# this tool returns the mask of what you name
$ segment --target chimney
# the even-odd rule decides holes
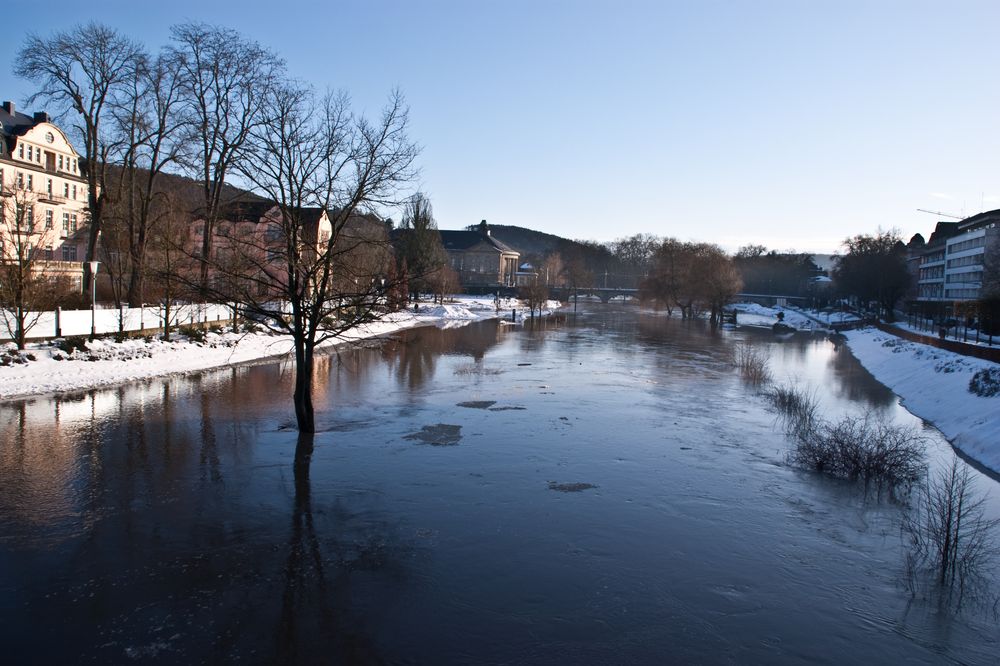
[[[15,112],[15,106],[14,102],[10,101],[5,101],[1,104],[4,111],[13,116]]]
[[[42,111],[43,112],[36,112],[33,114],[33,118],[36,123],[50,122],[50,117],[46,112]]]

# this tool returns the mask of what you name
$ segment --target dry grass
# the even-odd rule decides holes
[[[733,346],[733,365],[738,368],[744,381],[754,385],[764,385],[771,381],[769,352],[746,342],[741,342]]]

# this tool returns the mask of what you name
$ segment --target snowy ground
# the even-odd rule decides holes
[[[753,303],[737,303],[729,306],[737,311],[737,324],[741,326],[753,326],[770,327],[779,321],[777,316],[780,311],[784,313],[783,323],[800,330],[820,330],[828,328],[830,324],[856,320],[856,316],[850,313],[830,311],[805,310],[794,308],[768,307]]]
[[[970,380],[977,371],[988,369],[1000,374],[1000,364],[957,354],[926,345],[910,342],[872,328],[865,328],[845,333],[852,352],[875,377],[901,397],[906,408],[919,417],[931,422],[959,449],[988,468],[1000,473],[1000,394],[989,397],[980,397],[969,391]]]
[[[991,368],[1000,378],[1000,365],[990,362],[907,341],[874,328],[865,328],[845,333],[850,347],[859,360],[877,379],[899,395],[907,409],[917,416],[933,423],[959,449],[988,468],[1000,473],[1000,394],[989,397],[981,397],[969,391],[970,380],[979,371]],[[777,320],[777,312],[784,311],[784,323],[801,330],[824,329],[826,324],[857,319],[850,313],[806,311],[766,307],[751,303],[741,303],[734,306],[738,313],[738,325],[771,327]]]
[[[209,332],[201,345],[181,338],[168,342],[154,339],[149,343],[140,338],[117,343],[112,340],[98,339],[70,355],[47,343],[32,344],[21,354],[9,344],[0,349],[0,361],[11,364],[0,366],[0,400],[20,396],[88,389],[172,374],[193,372],[287,354],[292,350],[291,336],[277,336],[260,333],[246,334]],[[426,301],[419,304],[419,309],[387,314],[381,321],[355,329],[327,344],[336,345],[387,334],[406,328],[423,325],[450,327],[500,316],[509,320],[513,310],[517,311],[516,321],[521,322],[527,310],[518,299],[501,299],[499,314],[493,297],[459,297],[443,305],[433,305]],[[558,302],[550,301],[546,309],[550,311],[560,307]]]

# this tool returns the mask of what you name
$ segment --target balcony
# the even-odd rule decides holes
[[[44,203],[59,205],[66,203],[69,199],[67,197],[50,193],[43,193],[38,196],[38,201]]]

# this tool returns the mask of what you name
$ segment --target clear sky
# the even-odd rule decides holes
[[[480,221],[519,225],[568,237],[603,241],[640,232],[717,242],[730,251],[750,241],[778,249],[834,252],[846,236],[888,228],[928,236],[938,218],[915,211],[921,207],[962,216],[1000,207],[1000,53],[996,48],[1000,2],[691,0],[687,2],[608,0],[327,1],[63,2],[9,4],[0,51],[0,97],[23,104],[34,88],[11,73],[21,30],[45,34],[93,19],[110,25],[156,49],[168,40],[170,24],[190,19],[229,25],[284,56],[293,75],[319,87],[350,91],[356,108],[375,113],[391,88],[400,87],[411,106],[412,136],[422,147],[418,187],[431,197],[440,228],[458,228]]]

